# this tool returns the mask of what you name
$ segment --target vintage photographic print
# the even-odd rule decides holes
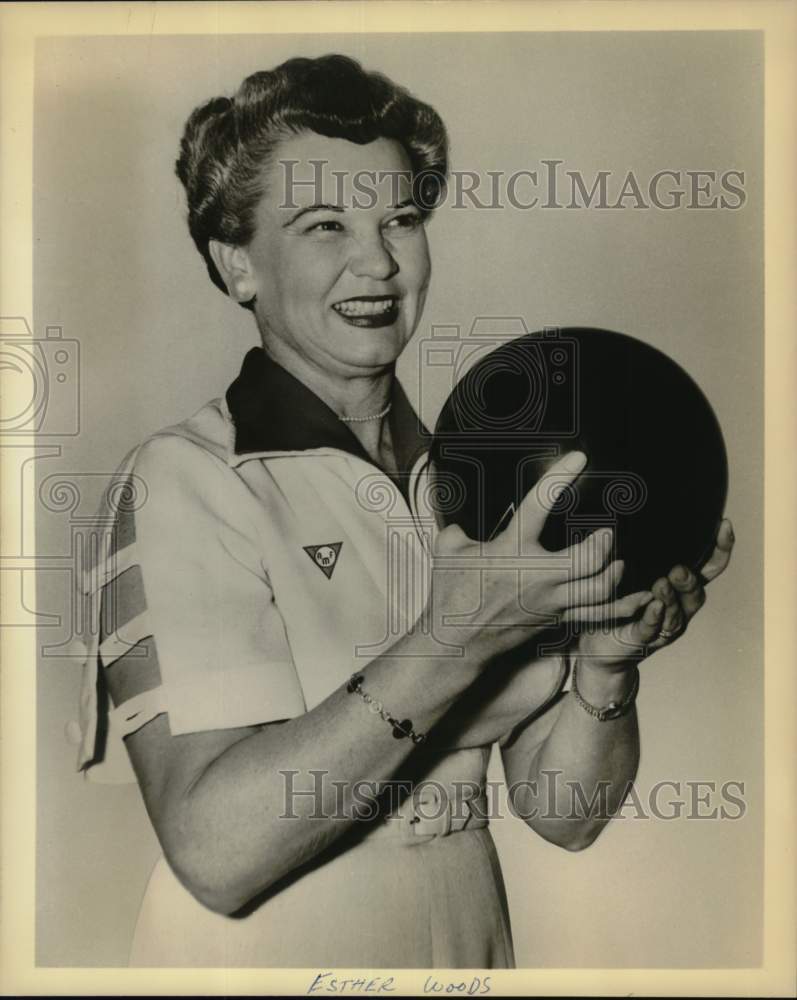
[[[4,489],[18,498],[3,533],[4,634],[35,653],[35,705],[26,775],[33,804],[31,969],[56,992],[81,992],[82,975],[105,969],[109,993],[173,991],[278,992],[310,994],[482,995],[557,989],[598,989],[597,969],[613,992],[701,992],[716,969],[738,987],[768,962],[764,879],[768,869],[765,698],[765,465],[768,257],[765,253],[766,36],[754,23],[558,27],[532,18],[547,5],[517,4],[518,31],[498,3],[490,28],[453,17],[423,29],[435,5],[376,5],[368,25],[347,4],[232,4],[226,30],[208,28],[207,5],[149,5],[125,28],[38,27],[31,42],[31,302],[2,297]]]

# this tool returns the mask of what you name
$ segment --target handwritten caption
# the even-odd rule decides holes
[[[307,994],[325,993],[338,995],[404,993],[394,977],[342,977],[327,971],[317,973],[307,989]],[[480,977],[476,976],[466,979],[439,979],[429,974],[424,981],[422,990],[424,994],[473,996],[483,996],[490,993],[492,988],[490,976]]]

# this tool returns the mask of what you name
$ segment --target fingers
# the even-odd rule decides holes
[[[604,567],[611,553],[614,534],[612,528],[603,528],[597,530],[578,543],[573,544],[569,548],[562,550],[560,554],[569,558],[571,567],[570,575],[571,579],[577,579],[595,574]]]
[[[653,595],[662,607],[658,633],[658,637],[669,643],[679,636],[685,629],[689,621],[705,602],[705,591],[696,574],[682,564],[673,568],[667,576],[658,579],[652,587]]]
[[[682,611],[685,616],[684,627],[705,602],[705,590],[696,574],[684,566],[676,566],[668,575],[669,582],[679,598]]]
[[[646,607],[639,621],[634,624],[634,638],[643,646],[650,646],[657,640],[664,620],[665,606],[661,600],[654,598]]]
[[[569,579],[555,588],[555,598],[562,608],[574,608],[580,606],[601,604],[610,598],[621,578],[624,566],[622,560],[614,560],[603,571],[590,577],[579,579]]]
[[[526,495],[519,505],[507,528],[496,538],[500,539],[508,534],[513,537],[519,525],[525,536],[537,539],[542,531],[545,520],[564,489],[576,479],[586,464],[587,459],[583,452],[573,451],[557,461]]]
[[[684,629],[686,622],[679,595],[668,577],[662,577],[655,581],[651,588],[655,597],[663,606],[663,613],[661,621],[660,630],[666,640],[670,641],[679,635]]]
[[[701,569],[701,574],[705,582],[709,582],[721,574],[730,562],[735,539],[732,525],[729,519],[724,519],[718,532],[716,546],[710,558]]]
[[[649,591],[635,593],[603,604],[571,607],[562,616],[562,620],[566,622],[575,622],[587,625],[632,618],[647,604],[652,600],[653,594]]]
[[[630,607],[632,603],[636,603],[636,611],[638,615],[635,620],[621,624],[611,630],[610,635],[593,632],[587,628],[582,634],[582,642],[585,648],[592,651],[592,655],[623,659],[644,657],[666,643],[658,637],[664,614],[664,605],[649,592],[643,592],[621,599]],[[574,609],[576,612],[589,609]]]

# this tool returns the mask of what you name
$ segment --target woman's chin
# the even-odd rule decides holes
[[[351,366],[360,370],[369,368],[375,372],[379,372],[393,366],[397,361],[403,347],[396,346],[393,350],[385,345],[379,350],[365,350],[355,353],[349,352],[347,359]]]

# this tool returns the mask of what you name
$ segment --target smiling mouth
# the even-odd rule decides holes
[[[334,304],[332,308],[343,319],[351,325],[366,327],[380,327],[390,325],[396,321],[399,311],[399,299],[394,296],[365,296],[348,299]]]

